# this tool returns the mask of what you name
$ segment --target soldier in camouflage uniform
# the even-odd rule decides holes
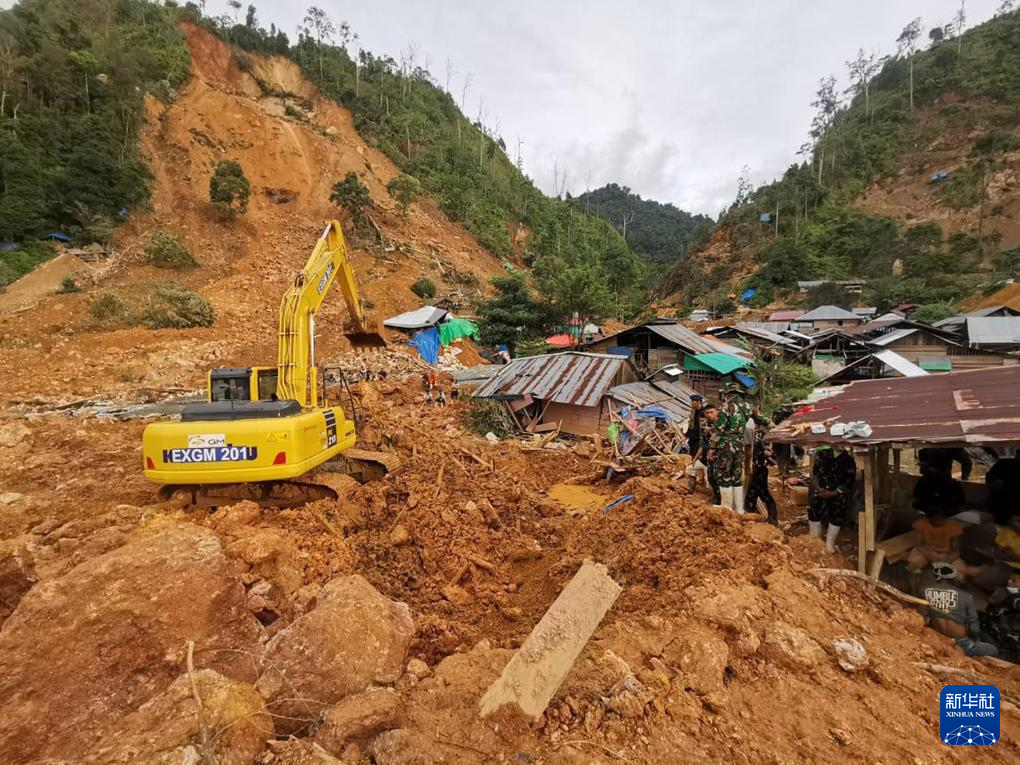
[[[766,506],[768,522],[773,525],[778,525],[776,501],[771,494],[768,482],[768,465],[772,453],[765,441],[766,430],[764,417],[755,421],[760,426],[755,429],[751,460],[751,469],[744,509],[749,512],[757,511],[757,504],[759,499]]]
[[[714,405],[708,405],[703,408],[701,427],[701,446],[697,457],[708,467],[708,483],[711,490],[712,503],[718,506],[721,502],[720,487],[715,462],[712,458],[712,440],[716,429],[716,425],[719,415],[719,411]]]
[[[723,400],[713,436],[710,457],[715,464],[717,479],[720,487],[721,505],[734,510],[739,514],[744,514],[743,470],[744,466],[744,433],[748,420],[753,414],[751,407],[742,399],[742,389],[735,385],[729,385],[722,392]]]

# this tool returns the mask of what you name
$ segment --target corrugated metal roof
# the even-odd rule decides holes
[[[797,321],[802,322],[844,320],[852,320],[861,321],[862,317],[851,312],[834,305],[827,305],[818,307],[807,313],[800,316]]]
[[[882,347],[902,339],[918,331],[918,328],[903,328],[879,336],[870,340],[870,344]]]
[[[783,332],[789,328],[789,321],[750,321],[748,322],[738,322],[735,326],[743,328],[746,327],[767,331],[776,334]]]
[[[776,344],[796,346],[796,343],[789,338],[767,328],[748,323],[738,323],[733,327],[738,331],[743,332]],[[775,323],[780,325],[783,323]]]
[[[678,420],[686,419],[691,413],[690,396],[696,393],[695,390],[681,383],[661,382],[634,382],[613,387],[606,393],[609,397],[631,406],[638,407],[657,405]]]
[[[432,326],[443,320],[448,314],[447,310],[431,306],[424,306],[420,308],[384,320],[383,325],[387,327],[410,330]]]
[[[904,377],[917,377],[926,375],[927,373],[924,369],[891,350],[883,350],[875,353],[874,357],[878,359]]]
[[[803,316],[805,312],[803,310],[795,309],[790,310],[781,310],[772,312],[769,316],[769,322],[788,322],[796,320]]]
[[[995,317],[970,317],[966,319],[966,334],[970,345],[1020,345],[1020,316],[997,316]]]
[[[719,352],[737,356],[747,355],[740,349],[720,341],[703,337],[692,330],[680,324],[653,324],[645,325],[647,329],[692,353],[712,353]]]
[[[516,359],[505,366],[496,376],[482,385],[473,395],[482,398],[498,396],[521,396],[528,395],[541,400],[587,407],[596,406],[623,366],[628,363],[624,358],[612,355],[575,352],[551,354]]]
[[[771,440],[803,444],[829,443],[836,444],[953,444],[1020,443],[1020,369],[1019,365],[923,376],[853,382],[835,394],[797,413],[769,434]],[[836,422],[848,423],[852,421],[866,421],[873,431],[870,437],[846,439],[829,435],[827,428]],[[825,424],[827,429],[824,435],[811,434],[811,424]]]

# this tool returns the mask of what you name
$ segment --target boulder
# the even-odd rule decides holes
[[[812,669],[826,660],[826,653],[818,643],[804,630],[783,622],[776,622],[767,628],[760,650],[765,656],[782,665],[792,669]]]
[[[407,604],[389,600],[377,591],[361,576],[353,575],[332,580],[320,590],[313,608],[276,634],[265,648],[258,688],[276,713],[295,720],[281,720],[278,726],[285,733],[298,732],[316,720],[325,709],[351,694],[359,693],[374,684],[391,684],[400,677],[414,628]]]
[[[216,535],[195,525],[178,523],[138,529],[126,545],[80,564],[62,576],[38,582],[22,599],[0,633],[0,762],[15,762],[73,757],[115,729],[124,716],[167,688],[182,672],[188,640],[194,641],[196,664],[237,680],[254,681],[253,656],[262,630],[245,607],[244,588],[233,574]]]
[[[227,550],[228,556],[238,559],[250,567],[250,574],[255,579],[264,579],[271,582],[286,594],[294,593],[303,583],[303,566],[300,560],[301,554],[297,547],[280,531],[273,529],[259,530],[228,545]]]
[[[668,645],[663,657],[667,664],[675,668],[678,674],[677,683],[699,695],[704,695],[723,690],[725,671],[729,661],[730,651],[726,642],[715,629],[699,623],[689,623],[678,628],[676,639]]]
[[[0,626],[10,615],[16,606],[37,580],[33,559],[25,544],[17,539],[0,542]]]
[[[164,691],[124,718],[118,727],[113,745],[89,753],[89,758],[112,765],[118,763],[162,765],[169,763],[201,762],[211,755],[211,760],[221,765],[245,765],[256,760],[273,734],[273,723],[262,698],[250,684],[235,682],[212,670],[199,670],[194,673],[194,691],[191,676],[183,674]],[[202,701],[201,719],[195,697],[196,690]]]
[[[339,756],[348,742],[352,740],[364,740],[370,738],[383,731],[398,727],[402,713],[402,701],[399,694],[388,688],[374,688],[364,692],[348,696],[326,711],[323,716],[323,723],[313,739],[325,749]]]

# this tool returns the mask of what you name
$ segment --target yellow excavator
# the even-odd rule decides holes
[[[353,450],[356,440],[353,397],[340,368],[317,369],[315,357],[315,315],[334,281],[338,281],[351,318],[343,330],[356,349],[386,344],[364,313],[339,221],[329,221],[302,271],[282,299],[279,315],[278,361],[275,367],[221,368],[209,372],[207,402],[185,406],[179,420],[148,424],[143,435],[143,465],[146,478],[161,485],[161,496],[197,505],[214,506],[247,499],[269,506],[285,507],[336,496],[329,473],[347,472],[364,481],[379,477],[398,465],[393,455]],[[352,417],[348,417],[338,398],[348,395]]]

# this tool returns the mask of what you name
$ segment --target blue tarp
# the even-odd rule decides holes
[[[412,338],[408,344],[416,348],[423,359],[432,366],[438,362],[440,345],[438,328],[433,327],[417,331],[413,334]]]
[[[67,243],[71,241],[70,237],[62,233],[58,232],[52,232],[47,235],[46,239],[49,239]]]
[[[606,349],[606,354],[626,357],[630,357],[633,353],[633,348],[622,346],[612,347]]]
[[[748,390],[753,390],[757,384],[754,378],[744,372],[738,372],[740,371],[734,373],[734,377]]]
[[[744,291],[741,297],[743,301],[747,301],[756,296],[757,292],[756,289],[751,288]]]

